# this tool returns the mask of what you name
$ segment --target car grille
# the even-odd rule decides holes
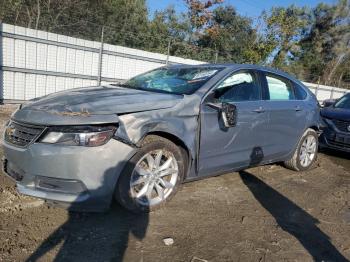
[[[337,128],[339,130],[343,132],[350,132],[348,129],[349,125],[350,127],[350,122],[338,120],[332,120],[334,124]]]
[[[23,147],[25,147],[36,140],[43,131],[45,127],[39,126],[35,126],[14,122],[10,122],[5,131],[5,141],[16,146]]]

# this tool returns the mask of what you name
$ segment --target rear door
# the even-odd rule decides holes
[[[266,140],[266,131],[268,119],[263,106],[260,81],[257,72],[250,70],[244,70],[232,74],[215,87],[201,105],[201,129],[200,140],[199,163],[199,172],[201,176],[213,174],[218,171],[226,171],[232,169],[244,167],[260,163],[264,158],[264,144]],[[215,103],[220,104],[224,102],[235,105],[237,109],[237,122],[234,127],[226,128],[224,127],[217,110],[208,105],[208,103]]]
[[[267,161],[273,161],[282,159],[290,154],[294,149],[306,127],[305,111],[304,102],[297,99],[297,95],[294,89],[293,83],[288,79],[279,75],[265,72],[262,72],[265,89],[265,102],[264,107],[269,118],[267,144],[265,151],[265,156]]]

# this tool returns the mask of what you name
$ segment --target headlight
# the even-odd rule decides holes
[[[73,146],[88,146],[92,147],[106,144],[112,137],[116,130],[116,126],[77,126],[75,127],[50,127],[45,133],[39,141],[42,143],[57,144]]]

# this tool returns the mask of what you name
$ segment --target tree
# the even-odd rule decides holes
[[[223,7],[218,7],[213,10],[213,16],[208,26],[199,41],[199,45],[214,49],[218,52],[220,61],[224,62],[247,63],[263,63],[273,47],[269,41],[263,36],[258,33],[257,28],[253,27],[251,19],[238,14],[233,6],[227,6]]]
[[[301,65],[307,71],[310,76],[310,80],[315,81],[318,77],[325,84],[338,84],[343,76],[347,75],[350,70],[347,66],[350,59],[350,12],[349,1],[341,0],[337,4],[332,6],[321,3],[312,11],[312,17],[309,29],[300,43],[301,51],[300,59]]]
[[[278,68],[283,68],[289,64],[289,59],[293,59],[293,55],[297,52],[298,48],[298,44],[300,40],[300,37],[302,34],[309,18],[307,10],[304,8],[300,8],[293,5],[286,8],[282,7],[275,7],[271,9],[271,14],[269,15],[265,12],[263,13],[263,17],[266,24],[266,28],[265,32],[269,40],[270,39],[274,42],[275,48],[272,55],[272,65]]]
[[[102,0],[98,1],[80,0],[3,0],[1,3],[1,20],[6,23],[57,33],[96,40],[100,38],[102,26],[105,26],[106,32],[106,41],[116,44],[122,44],[133,47],[142,47],[144,39],[144,34],[148,29],[148,15],[145,0]]]
[[[220,4],[224,1],[222,0],[205,1],[197,0],[184,0],[187,6],[188,10],[188,15],[190,23],[190,28],[191,32],[194,36],[195,37],[202,33],[205,28],[210,22],[212,18],[212,7],[216,5]],[[191,36],[189,40],[193,39],[192,38]]]
[[[169,41],[171,45],[171,53],[174,54],[181,53],[181,49],[184,49],[178,45],[181,44],[185,44],[189,37],[190,33],[190,22],[185,14],[177,14],[174,7],[169,7],[163,11],[158,11],[154,14],[154,18],[149,22],[149,34],[151,35],[150,40],[148,43],[150,50],[161,52],[167,52]]]

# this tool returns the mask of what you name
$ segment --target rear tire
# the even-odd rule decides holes
[[[125,208],[135,213],[152,211],[162,206],[175,195],[184,176],[185,164],[184,157],[180,148],[170,141],[162,137],[154,135],[150,135],[145,138],[139,150],[127,163],[118,181],[115,193],[116,200]]]
[[[292,157],[290,160],[284,162],[284,165],[288,168],[295,171],[302,171],[309,170],[314,164],[317,158],[318,142],[318,136],[315,130],[308,128],[302,136]]]

